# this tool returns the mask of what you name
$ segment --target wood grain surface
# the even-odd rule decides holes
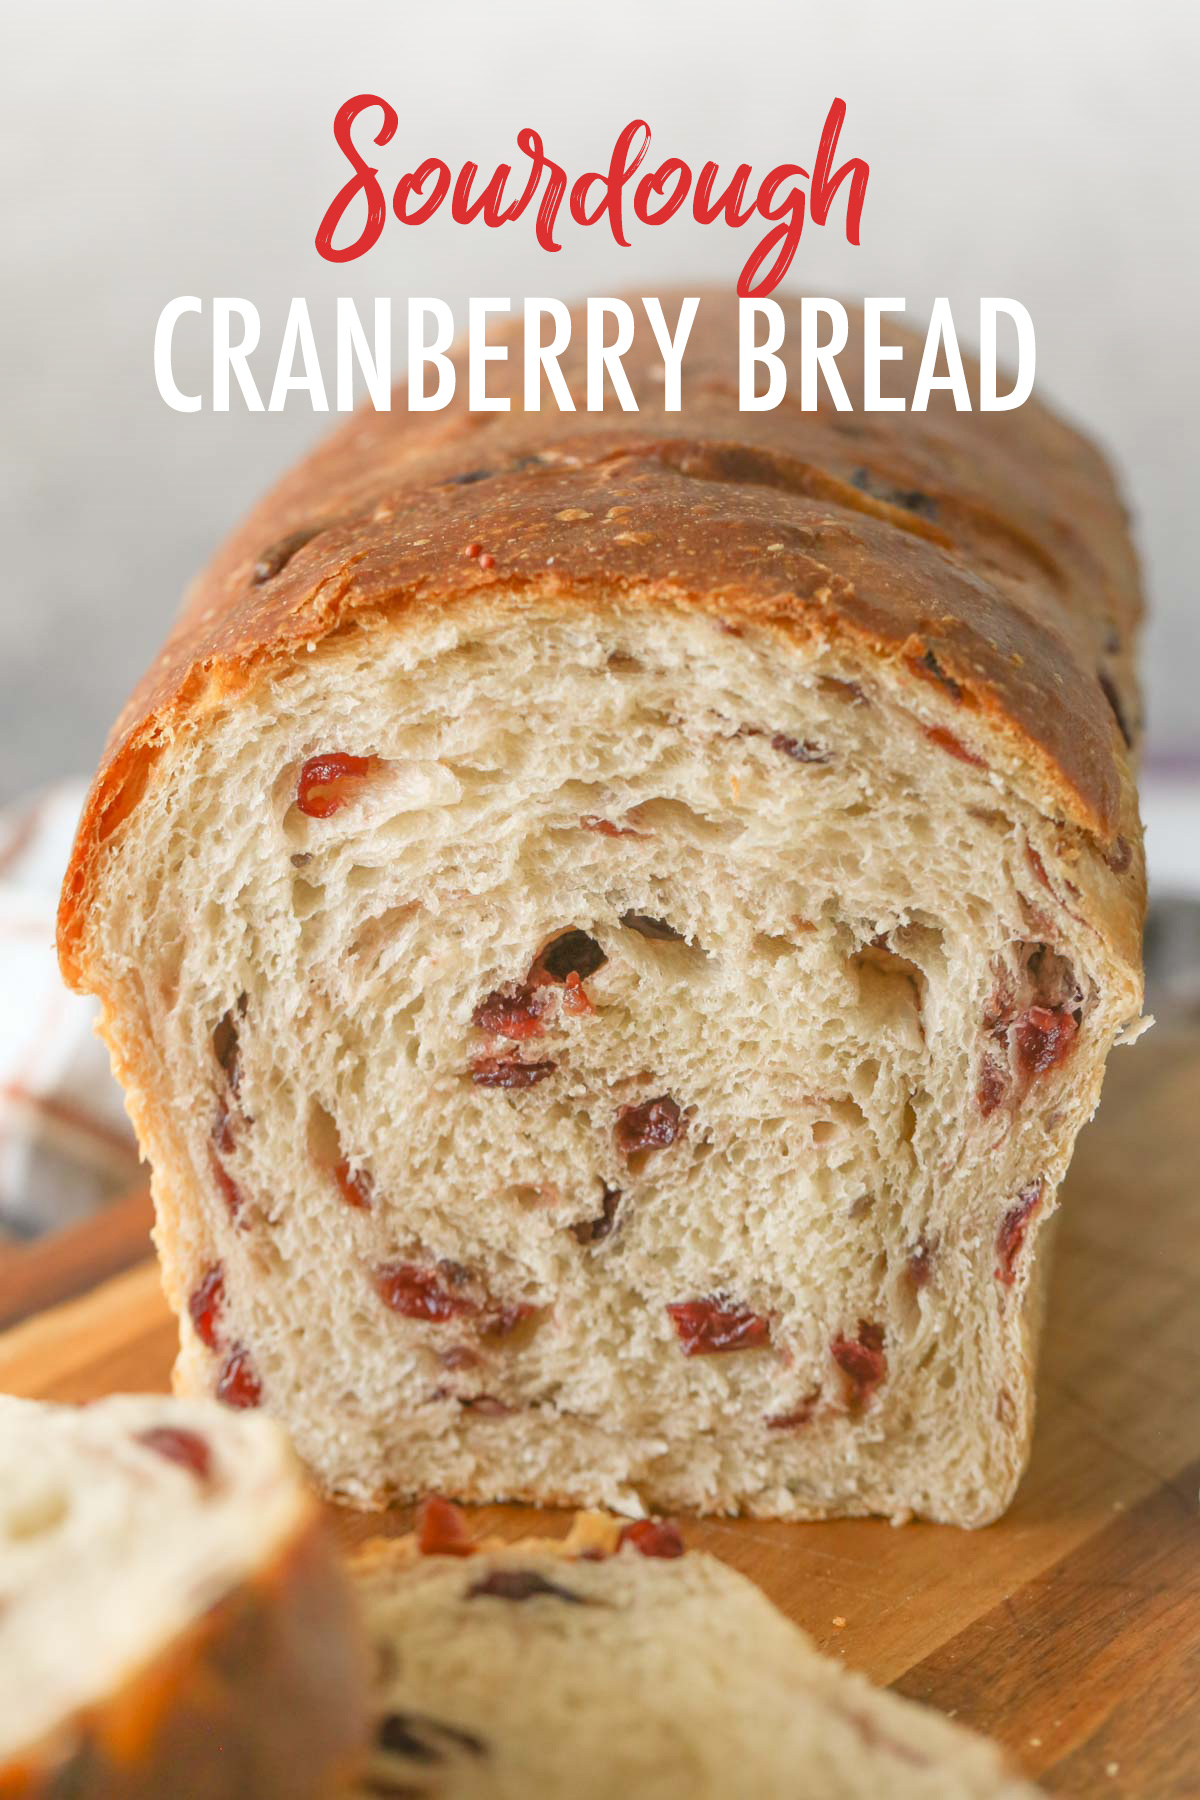
[[[1004,1742],[1051,1793],[1158,1800],[1200,1795],[1200,1105],[1200,1030],[1159,1027],[1134,1049],[1115,1052],[1101,1112],[1082,1138],[1068,1185],[1041,1367],[1039,1423],[1031,1469],[1007,1518],[982,1532],[867,1521],[798,1525],[706,1520],[687,1524],[688,1543],[713,1551],[752,1577],[827,1650],[882,1682],[942,1708]],[[0,1337],[0,1389],[77,1401],[119,1389],[162,1389],[168,1381],[175,1335],[145,1251],[149,1214],[144,1195],[92,1224],[0,1259],[0,1319],[30,1314]],[[407,1511],[371,1517],[330,1509],[343,1541],[407,1528]],[[514,1536],[546,1522],[524,1507],[477,1508],[478,1529]],[[48,1301],[82,1293],[89,1271],[104,1284],[47,1312]]]

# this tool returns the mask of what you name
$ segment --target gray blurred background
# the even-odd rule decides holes
[[[267,4],[9,1],[0,111],[4,268],[0,642],[0,800],[93,763],[110,720],[161,638],[183,587],[239,513],[329,422],[293,400],[282,415],[171,413],[154,388],[151,341],[160,307],[175,294],[248,296],[261,309],[265,352],[254,364],[267,389],[290,296],[306,295],[320,324],[337,294],[376,295],[440,294],[464,315],[467,295],[582,294],[703,277],[732,283],[753,235],[677,219],[617,251],[606,229],[563,226],[559,256],[539,251],[528,219],[495,231],[436,220],[407,233],[392,222],[367,258],[331,267],[312,248],[317,223],[347,171],[331,139],[333,113],[355,91],[381,92],[401,113],[397,139],[377,153],[386,191],[426,154],[490,167],[514,156],[517,129],[533,124],[570,175],[606,164],[618,129],[639,114],[654,128],[650,159],[810,163],[833,95],[849,103],[841,150],[871,162],[861,249],[847,247],[839,224],[807,229],[788,283],[815,291],[904,296],[916,315],[947,293],[965,337],[981,294],[1013,295],[1030,307],[1038,333],[1038,387],[1099,436],[1117,459],[1134,512],[1155,611],[1147,647],[1153,760],[1200,760],[1195,529],[1198,446],[1196,180],[1200,32],[1191,0],[1128,6],[1013,0],[1000,10],[944,0],[834,5],[609,0],[608,4]],[[204,371],[177,358],[181,386],[209,387]]]

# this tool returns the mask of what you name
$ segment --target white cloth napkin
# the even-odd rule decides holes
[[[26,1237],[85,1216],[137,1179],[137,1151],[104,1046],[93,1034],[96,1002],[69,993],[59,975],[54,946],[58,893],[85,789],[81,783],[59,785],[0,813],[0,1235]]]

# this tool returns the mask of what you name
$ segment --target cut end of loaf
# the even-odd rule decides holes
[[[327,1490],[370,1504],[418,1492],[799,1517],[868,1511],[981,1524],[1005,1507],[1025,1461],[1031,1422],[1035,1262],[1076,1132],[1096,1105],[1106,1052],[1141,1004],[1137,973],[1090,921],[1126,876],[1023,792],[987,719],[936,671],[856,659],[845,648],[651,605],[538,608],[492,606],[352,633],[274,670],[163,753],[143,800],[104,851],[88,951],[138,1130],[154,1164],[167,1290],[182,1319],[181,1385],[280,1416]]]
[[[184,1800],[221,1791],[252,1767],[254,1793],[294,1800],[324,1792],[351,1766],[364,1738],[365,1647],[349,1589],[284,1433],[264,1417],[236,1417],[210,1402],[123,1395],[78,1408],[0,1397],[0,1667],[22,1674],[0,1687],[0,1792],[35,1796],[74,1793],[167,1793]],[[262,1719],[273,1714],[289,1717],[289,1731],[262,1736]]]
[[[471,1543],[445,1501],[433,1501],[422,1514],[417,1537],[369,1544],[355,1559],[354,1570],[375,1651],[373,1742],[357,1793],[424,1791],[430,1775],[445,1795],[505,1792],[591,1800],[652,1791],[665,1799],[795,1792],[797,1769],[804,1770],[805,1791],[864,1800],[882,1793],[900,1800],[1032,1795],[995,1747],[931,1710],[874,1688],[817,1649],[744,1578],[709,1555],[688,1552],[671,1526],[582,1514],[564,1539]]]

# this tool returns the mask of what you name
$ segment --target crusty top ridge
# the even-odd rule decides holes
[[[773,412],[738,411],[736,299],[705,291],[683,362],[683,411],[662,410],[659,351],[638,302],[635,345],[624,361],[641,411],[586,413],[582,313],[561,364],[579,411],[523,411],[521,356],[488,365],[488,394],[509,394],[512,412],[469,412],[464,359],[452,403],[442,412],[409,414],[401,392],[392,412],[358,412],[254,508],[197,582],[165,647],[116,722],[82,818],[60,905],[58,949],[67,980],[87,985],[81,941],[101,844],[142,797],[155,759],[176,733],[266,665],[357,622],[425,616],[464,602],[657,605],[705,610],[733,628],[750,619],[792,637],[844,635],[882,659],[905,661],[983,713],[1053,797],[1064,821],[1100,840],[1140,839],[1129,768],[1140,715],[1131,651],[1141,607],[1137,567],[1120,500],[1105,461],[1093,446],[1036,401],[1009,413],[956,413],[950,393],[935,390],[926,414],[863,412],[859,322],[837,364],[856,410],[838,414],[822,385],[820,410],[800,411],[798,298],[784,298],[789,395]],[[912,389],[921,340],[888,326],[884,337],[906,345],[905,363],[884,365],[884,392]],[[663,297],[670,324],[682,296]]]

